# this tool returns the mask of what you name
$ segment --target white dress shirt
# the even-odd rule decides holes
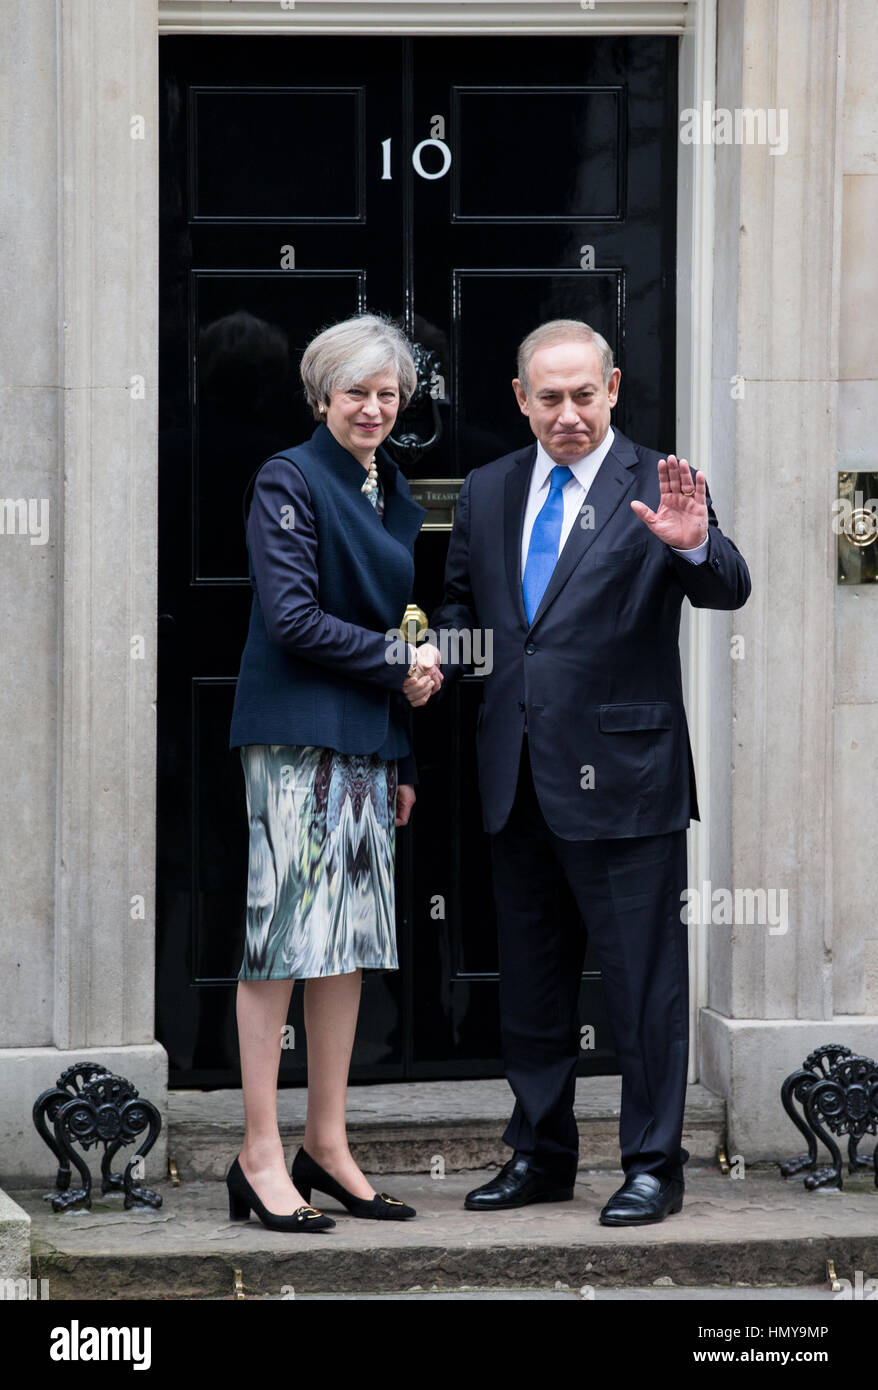
[[[562,487],[563,515],[558,554],[562,550],[597,473],[613,442],[614,432],[610,426],[603,440],[594,450],[577,461],[567,463],[573,475]],[[546,501],[549,491],[549,475],[556,464],[537,440],[537,454],[532,473],[524,518],[521,555],[521,574],[523,578],[532,529],[535,521]],[[695,547],[686,549],[671,548],[693,563],[701,563],[707,554],[708,540]]]

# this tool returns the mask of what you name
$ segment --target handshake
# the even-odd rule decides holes
[[[435,646],[426,643],[418,648],[410,647],[412,657],[409,670],[415,673],[409,675],[402,687],[403,692],[412,706],[421,706],[426,704],[432,694],[439,689],[444,678],[440,669],[440,652]]]

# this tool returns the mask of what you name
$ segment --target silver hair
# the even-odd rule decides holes
[[[300,371],[308,403],[316,419],[323,418],[318,406],[328,404],[333,390],[346,390],[372,375],[384,371],[397,373],[401,409],[403,411],[417,388],[417,375],[409,343],[403,332],[391,320],[375,314],[361,314],[330,326],[310,341],[302,357]]]
[[[540,348],[558,345],[565,342],[579,342],[592,344],[596,348],[600,360],[603,384],[607,389],[614,367],[613,352],[605,338],[583,321],[568,319],[556,319],[541,325],[524,338],[519,347],[517,365],[518,377],[527,396],[529,391],[528,370],[533,355]]]

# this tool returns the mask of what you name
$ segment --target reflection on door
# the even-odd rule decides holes
[[[366,309],[396,316],[419,347],[422,388],[393,431],[396,459],[432,510],[416,545],[413,602],[428,614],[439,601],[454,495],[466,472],[532,439],[511,393],[517,342],[539,322],[556,317],[583,318],[608,337],[624,375],[616,425],[648,447],[668,447],[674,436],[674,284],[676,177],[676,43],[665,38],[450,39],[161,38],[161,296],[157,1035],[169,1051],[173,1086],[238,1083],[233,984],[241,959],[247,867],[247,825],[239,753],[227,747],[233,692],[251,605],[241,501],[246,483],[264,458],[312,433],[296,370],[301,351],[322,326]],[[488,842],[482,831],[473,746],[481,686],[476,676],[464,680],[449,700],[415,713],[419,800],[411,824],[397,839],[398,972],[366,976],[351,1077],[362,1080],[502,1075],[497,1005],[497,961]],[[616,1071],[598,973],[587,956],[581,999],[582,1072]],[[306,1077],[300,989],[295,992],[280,1080],[295,1084]],[[565,893],[557,911],[576,912]]]

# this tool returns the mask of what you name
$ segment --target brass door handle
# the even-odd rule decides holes
[[[415,646],[422,633],[428,629],[428,619],[426,613],[416,604],[410,601],[405,610],[402,621],[402,629],[405,640]]]

